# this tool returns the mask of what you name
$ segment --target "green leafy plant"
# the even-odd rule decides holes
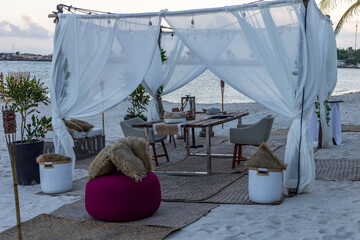
[[[145,119],[146,118],[143,114],[144,111],[146,111],[146,107],[148,104],[150,100],[150,97],[146,92],[145,88],[141,84],[130,94],[131,102],[131,107],[128,108],[126,117],[132,118],[137,117],[137,116]]]
[[[332,109],[331,110],[330,104],[328,100],[325,100],[323,104],[324,104],[325,108],[326,122],[327,126],[330,127],[330,113]],[[315,103],[315,112],[318,118],[318,122],[320,122],[320,103],[321,102],[317,101]]]
[[[20,113],[21,119],[21,127],[20,131],[21,135],[21,142],[31,142],[44,137],[46,132],[47,132],[47,128],[51,127],[51,118],[43,117],[39,119],[36,115],[39,111],[37,108],[40,103],[47,105],[49,104],[48,89],[40,80],[35,77],[32,79],[28,78],[30,77],[17,79],[11,77],[6,79],[3,86],[0,86],[1,92],[0,98],[6,101],[6,104],[12,104],[16,112]],[[31,123],[27,125],[27,119],[32,113]]]

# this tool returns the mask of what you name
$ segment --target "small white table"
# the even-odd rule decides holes
[[[331,110],[331,114],[332,132],[334,143],[337,145],[341,145],[342,140],[341,129],[341,121],[339,107],[339,103],[344,101],[339,100],[341,101],[330,101]],[[310,118],[309,124],[308,127],[311,135],[313,139],[313,141],[317,141],[318,139],[318,131],[319,133],[318,126],[318,118],[315,112],[316,110],[314,106],[314,110]]]

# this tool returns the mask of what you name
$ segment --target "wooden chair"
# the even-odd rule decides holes
[[[153,159],[155,162],[156,166],[158,166],[158,157],[162,157],[165,156],[167,161],[169,161],[169,159],[164,141],[167,137],[167,135],[156,135],[154,134],[152,128],[148,137],[147,136],[147,141],[152,148],[153,152]],[[136,137],[145,138],[145,133],[143,129],[135,128],[132,127],[133,124],[137,124],[145,122],[144,120],[139,117],[135,117],[124,121],[121,121],[120,124],[121,127],[125,137],[127,137],[131,136]],[[164,154],[157,154],[156,152],[155,143],[158,143],[156,142],[161,142],[163,149]]]
[[[242,161],[246,161],[248,158],[241,156],[242,152],[242,146],[245,145],[259,146],[262,142],[266,142],[269,139],[274,119],[273,115],[269,115],[257,122],[257,123],[246,125],[240,125],[236,128],[230,128],[230,141],[235,144],[234,147],[233,159],[232,164],[232,168],[235,168],[235,162],[239,163]]]

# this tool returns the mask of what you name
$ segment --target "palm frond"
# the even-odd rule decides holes
[[[356,2],[347,9],[340,19],[334,31],[335,35],[338,35],[344,24],[347,21],[353,17],[357,14],[359,13],[360,9],[360,0],[357,0]]]
[[[328,11],[333,9],[337,7],[340,4],[344,2],[348,2],[348,1],[352,2],[354,0],[321,0],[319,4],[319,7],[322,12],[327,13],[328,13]]]

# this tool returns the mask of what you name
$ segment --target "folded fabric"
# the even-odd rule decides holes
[[[178,134],[181,135],[181,125],[183,124],[173,124],[157,123],[159,124],[154,124],[153,127],[154,133],[160,135],[174,135]]]
[[[186,118],[186,116],[184,112],[165,112],[164,114],[164,118],[171,119]]]
[[[102,129],[100,128],[92,128],[86,132],[86,137],[92,137],[100,135],[102,135]]]
[[[72,134],[73,139],[82,139],[86,137],[86,132],[81,132],[74,130]]]

